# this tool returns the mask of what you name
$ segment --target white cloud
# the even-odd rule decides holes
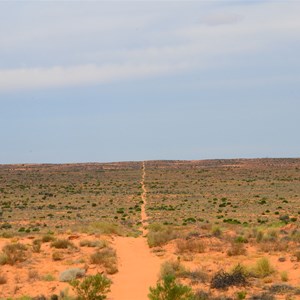
[[[115,11],[115,5],[105,9],[99,6],[94,10],[89,6],[81,6],[88,9],[88,13],[77,8],[75,15],[68,5],[61,11],[56,19],[51,20],[58,12],[49,12],[44,8],[45,22],[39,13],[32,23],[25,19],[24,26],[16,26],[0,31],[0,55],[3,59],[0,65],[0,90],[28,89],[65,86],[96,84],[151,76],[164,75],[189,69],[203,72],[207,69],[226,66],[233,67],[242,63],[247,64],[248,57],[256,55],[257,61],[270,53],[274,54],[281,45],[290,45],[296,41],[300,33],[299,4],[269,3],[247,6],[237,4],[228,6],[218,4],[208,8],[196,3],[187,10],[184,4],[177,3],[176,9],[168,10],[169,4],[165,4],[164,9],[158,10],[160,4],[149,10],[136,5],[130,6],[125,5]],[[61,7],[53,5],[57,10]],[[29,66],[24,69],[19,66]]]
[[[121,80],[137,79],[139,78],[155,76],[176,72],[185,68],[184,64],[171,65],[163,64],[165,65],[143,64],[138,65],[128,64],[121,64],[119,65],[108,65],[104,66],[88,65],[83,65],[72,67],[33,68],[25,69],[0,70],[0,91],[6,91],[20,89],[32,89],[56,87],[97,84],[106,83]]]
[[[200,22],[201,22],[208,25],[213,26],[229,24],[234,24],[239,22],[243,20],[243,19],[242,15],[233,13],[220,13],[216,14],[213,14],[205,16],[202,18],[201,18]]]

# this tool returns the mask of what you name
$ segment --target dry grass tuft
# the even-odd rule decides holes
[[[53,247],[57,249],[63,249],[72,248],[76,248],[76,246],[70,241],[66,239],[60,239],[56,240],[51,243],[51,247]]]
[[[116,251],[113,249],[109,247],[99,250],[90,256],[90,261],[92,264],[96,264],[103,265],[105,268],[107,273],[109,274],[113,274],[117,272],[118,271],[117,264],[117,258]]]
[[[237,243],[233,242],[232,244],[231,242],[231,246],[227,251],[227,255],[230,256],[246,255],[247,252],[245,247],[244,244],[240,243]]]
[[[177,277],[184,277],[187,271],[185,267],[181,264],[179,257],[177,260],[170,260],[165,262],[161,265],[160,276],[161,279],[169,275]]]
[[[187,252],[197,253],[201,253],[205,252],[206,247],[206,243],[202,240],[198,239],[187,239],[189,240],[183,239],[180,239],[176,240],[177,253],[181,253],[180,254]]]
[[[5,264],[14,265],[18,262],[22,262],[26,260],[27,258],[27,247],[24,245],[20,243],[13,243],[5,246],[4,246],[2,250],[3,252],[0,258],[0,264]]]

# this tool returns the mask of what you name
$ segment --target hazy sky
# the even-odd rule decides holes
[[[159,159],[186,159],[260,157],[299,157],[300,141],[300,1],[150,1],[80,1],[0,2],[0,163],[15,163],[115,161]]]

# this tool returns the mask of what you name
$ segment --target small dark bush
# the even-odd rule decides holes
[[[211,281],[211,288],[220,289],[226,289],[231,286],[243,286],[247,285],[247,281],[246,277],[242,268],[238,266],[230,273],[225,272],[222,270],[216,273],[213,277]]]
[[[189,271],[190,270],[183,272],[183,273],[182,277],[190,279],[192,283],[206,283],[208,281],[209,277],[209,275],[204,270],[200,269],[195,269],[197,270]]]
[[[273,284],[272,286],[268,287],[268,289],[271,293],[278,294],[283,294],[295,291],[295,289],[294,287],[287,284]]]
[[[249,300],[275,300],[275,298],[272,294],[266,293],[261,293],[263,294],[252,295]]]
[[[198,290],[198,292],[197,290],[194,296],[194,300],[210,300],[211,298],[211,297],[210,293],[206,292],[202,290]]]

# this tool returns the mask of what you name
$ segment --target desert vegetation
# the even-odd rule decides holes
[[[116,240],[127,238],[131,242],[136,238],[144,239],[150,253],[160,261],[161,268],[157,275],[157,282],[148,287],[148,299],[179,299],[206,300],[213,299],[300,299],[299,263],[300,259],[299,197],[300,193],[300,159],[263,159],[259,160],[167,161],[145,162],[144,191],[141,184],[142,170],[141,163],[53,165],[0,165],[0,299],[110,299],[116,277],[121,270]],[[142,233],[141,207],[145,199],[147,218],[145,238]]]

